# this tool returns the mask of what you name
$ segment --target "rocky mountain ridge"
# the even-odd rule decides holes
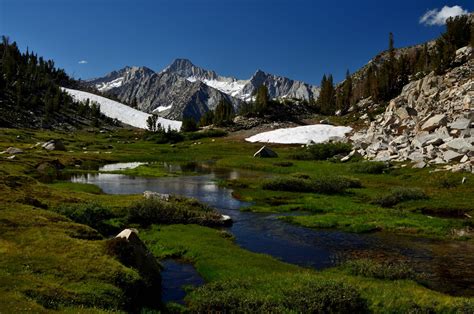
[[[266,73],[259,69],[249,80],[239,80],[233,77],[220,76],[216,72],[197,67],[190,61],[186,59],[176,59],[172,64],[160,72],[155,72],[147,67],[126,67],[120,70],[112,72],[103,77],[86,81],[86,85],[95,87],[100,91],[112,94],[122,101],[131,104],[136,103],[139,109],[151,113],[155,113],[170,119],[181,119],[185,117],[192,117],[198,119],[205,112],[213,109],[221,99],[225,99],[238,109],[242,101],[250,101],[259,86],[264,85],[268,88],[270,98],[289,98],[309,100],[318,97],[320,88],[302,82]]]

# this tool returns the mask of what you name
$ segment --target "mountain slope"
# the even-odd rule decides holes
[[[128,103],[137,103],[137,108],[148,113],[155,113],[163,117],[176,120],[180,120],[184,117],[192,117],[198,119],[206,112],[215,108],[217,104],[221,99],[225,99],[229,102],[236,108],[240,105],[240,101],[230,96],[204,84],[199,81],[192,82],[176,74],[164,71],[156,73],[145,67],[128,67],[111,73],[105,77],[88,81],[87,84],[112,94],[122,101]]]
[[[317,98],[319,94],[319,88],[300,81],[295,81],[287,78],[266,73],[261,70],[257,70],[253,76],[247,80],[239,80],[233,77],[227,77],[221,76],[212,71],[204,69],[194,65],[190,60],[184,59],[177,59],[162,72],[174,73],[192,82],[200,81],[209,86],[217,89],[229,95],[246,101],[251,100],[252,96],[261,85],[265,85],[268,89],[270,98],[294,98],[308,100],[312,98]]]

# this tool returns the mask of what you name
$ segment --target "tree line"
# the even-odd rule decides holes
[[[54,61],[45,59],[27,49],[24,53],[20,51],[16,42],[11,42],[7,36],[2,36],[0,47],[0,105],[2,109],[22,113],[30,112],[35,114],[35,117],[41,117],[46,124],[54,123],[55,119],[60,116],[80,116],[90,120],[94,126],[98,126],[102,122],[113,124],[113,120],[101,115],[99,105],[88,101],[84,103],[77,102],[69,95],[60,88],[62,87],[73,87],[78,83],[69,77],[64,70],[56,67]]]
[[[345,79],[339,86],[334,85],[332,74],[324,75],[321,81],[320,95],[314,105],[315,111],[327,115],[334,115],[338,110],[342,114],[346,113],[349,108],[358,101],[364,98],[370,97],[377,102],[384,103],[397,96],[408,82],[410,77],[419,73],[427,73],[433,71],[438,75],[442,74],[455,65],[456,50],[468,45],[474,48],[474,24],[470,23],[467,15],[450,18],[446,21],[446,31],[431,45],[425,44],[414,49],[406,49],[406,53],[401,50],[398,54],[394,45],[394,35],[389,33],[388,50],[381,55],[368,65],[361,78],[355,82],[348,70]]]

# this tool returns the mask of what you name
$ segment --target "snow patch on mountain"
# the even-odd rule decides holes
[[[73,97],[77,101],[86,101],[88,98],[90,101],[97,102],[100,106],[100,111],[106,116],[120,121],[124,123],[138,128],[147,129],[147,124],[146,122],[150,114],[140,111],[113,100],[90,93],[66,88],[61,88]],[[159,117],[158,122],[166,129],[170,128],[174,130],[180,130],[182,122],[173,120],[166,119]]]
[[[153,110],[153,112],[162,112],[170,109],[174,106],[170,105],[168,106],[160,106]]]
[[[96,87],[99,91],[104,92],[109,90],[115,88],[122,86],[124,79],[124,77],[120,77],[118,78],[113,80],[109,82],[105,82],[97,84],[96,83]]]
[[[353,129],[349,127],[318,124],[312,125],[289,128],[284,128],[257,134],[244,140],[254,143],[255,142],[267,143],[290,144],[305,144],[309,142],[322,143],[327,141],[332,138],[345,138],[347,133],[348,133]]]

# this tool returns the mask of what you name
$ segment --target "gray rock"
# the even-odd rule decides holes
[[[417,163],[412,166],[412,168],[414,168],[421,169],[426,167],[428,165],[425,162],[421,161]]]
[[[466,152],[474,150],[474,148],[470,143],[465,140],[461,138],[456,138],[458,139],[454,139],[446,143],[446,147],[453,150],[458,151],[456,152],[466,153]]]
[[[430,131],[434,130],[439,127],[442,126],[446,125],[447,119],[445,114],[438,114],[434,116],[425,121],[421,127],[421,130],[426,131]]]
[[[13,155],[16,154],[21,154],[25,152],[21,149],[14,147],[10,147],[8,148],[3,152],[5,153]]]
[[[458,118],[457,120],[452,123],[449,124],[449,127],[452,129],[464,130],[470,127],[471,121],[470,119],[462,118]]]
[[[423,161],[425,157],[424,154],[423,154],[419,152],[413,152],[408,155],[408,159],[412,160],[413,161]]]
[[[443,155],[443,159],[447,162],[449,162],[458,161],[462,159],[463,155],[451,150],[447,150],[449,151],[445,151]]]
[[[253,155],[254,157],[267,158],[274,158],[278,157],[277,153],[265,146],[263,146]]]
[[[66,151],[66,149],[62,141],[58,140],[50,140],[42,145],[42,149],[43,148],[50,151],[58,150],[56,151]]]
[[[141,276],[146,280],[148,287],[152,292],[148,294],[153,294],[156,289],[161,289],[161,276],[160,274],[161,268],[153,254],[148,249],[144,243],[139,239],[138,232],[136,229],[124,229],[114,239],[108,241],[115,241],[119,242],[114,246],[121,252],[113,252],[119,256],[125,254],[127,258],[126,262],[128,266],[137,269]],[[127,253],[123,252],[125,250],[129,251]]]

